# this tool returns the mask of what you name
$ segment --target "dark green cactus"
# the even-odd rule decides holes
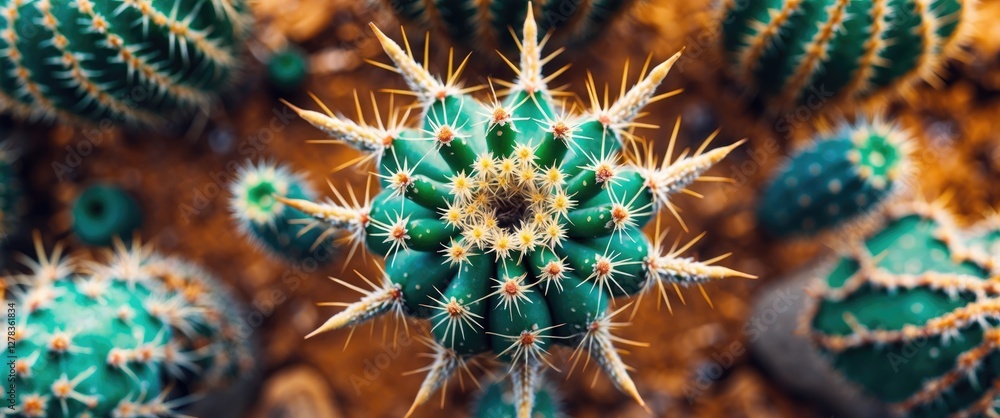
[[[11,142],[7,140],[0,140],[0,243],[2,243],[8,235],[12,233],[18,224],[21,211],[22,200],[20,181],[17,179],[14,167],[15,157],[15,152]]]
[[[9,291],[6,305],[15,312],[16,357],[14,367],[16,390],[13,417],[141,416],[168,416],[177,414],[192,398],[172,398],[174,383],[181,382],[200,391],[215,389],[227,379],[240,378],[253,365],[249,360],[249,341],[232,331],[239,324],[238,317],[222,313],[237,309],[235,302],[223,294],[197,290],[196,281],[204,291],[213,279],[197,270],[198,278],[188,274],[196,271],[185,267],[169,274],[183,276],[184,280],[165,281],[154,278],[170,262],[150,254],[147,248],[119,246],[114,252],[110,264],[91,263],[84,268],[62,257],[62,247],[57,247],[50,257],[44,254],[38,242],[38,260],[28,263],[30,274],[5,278]]]
[[[233,82],[240,61],[243,40],[247,37],[251,18],[243,0],[131,0],[120,2],[85,0],[2,0],[0,4],[0,48],[3,52],[0,65],[0,109],[21,117],[36,119],[97,122],[102,121],[153,124],[161,123],[165,115],[180,109],[206,108],[218,91]]]
[[[626,162],[621,158],[622,148],[637,149],[642,145],[628,131],[646,104],[668,96],[654,93],[680,54],[652,68],[641,80],[614,103],[601,103],[595,85],[588,84],[593,106],[577,116],[554,99],[543,74],[539,32],[530,10],[525,19],[517,81],[500,83],[510,88],[506,99],[482,103],[457,86],[459,74],[450,71],[445,83],[433,76],[406,51],[372,25],[381,44],[422,105],[423,122],[416,128],[405,128],[396,123],[408,119],[395,110],[387,125],[370,126],[337,116],[295,108],[299,115],[338,141],[363,151],[375,164],[382,191],[359,202],[321,203],[278,196],[278,200],[298,209],[385,258],[384,273],[359,302],[347,306],[312,334],[357,325],[386,313],[430,319],[435,340],[435,359],[412,407],[422,404],[458,370],[479,355],[491,355],[509,366],[519,417],[530,413],[543,365],[551,365],[550,352],[558,346],[578,347],[578,353],[591,355],[620,390],[643,402],[614,345],[613,329],[621,324],[612,321],[611,299],[652,291],[665,295],[664,286],[695,285],[726,277],[753,277],[730,269],[679,256],[691,246],[663,251],[659,239],[649,240],[641,229],[660,212],[670,210],[672,195],[688,187],[740,143],[706,152],[708,143],[676,160],[669,153],[662,163],[646,152]]]
[[[401,19],[443,32],[453,41],[471,48],[500,49],[512,49],[516,45],[510,34],[510,30],[519,31],[526,16],[526,10],[533,3],[529,0],[435,0],[431,1],[415,0],[381,0],[384,6],[390,9]],[[583,43],[601,34],[616,18],[633,4],[635,0],[553,1],[536,1],[532,5],[540,32],[544,34],[551,30],[556,38],[569,43]]]
[[[241,168],[237,179],[230,185],[230,208],[232,216],[239,224],[241,230],[256,243],[276,255],[293,260],[301,259],[313,255],[325,236],[324,229],[304,213],[279,201],[275,197],[282,197],[290,199],[313,199],[316,195],[301,175],[293,173],[286,167],[259,161],[257,164],[248,164]]]
[[[895,212],[886,227],[853,248],[819,283],[814,292],[815,304],[804,319],[813,340],[831,359],[835,368],[848,380],[901,413],[918,417],[977,416],[994,413],[1000,370],[996,366],[1000,358],[1000,332],[995,329],[1000,291],[993,280],[997,274],[994,265],[970,249],[943,210],[930,204],[922,204],[911,209]]]
[[[115,239],[128,239],[142,224],[142,212],[137,202],[124,190],[115,186],[99,184],[88,187],[75,200],[72,207],[73,229],[78,238],[86,244],[97,246],[110,246]]]
[[[775,236],[808,235],[844,224],[879,207],[890,196],[904,187],[912,170],[910,160],[911,145],[907,136],[896,127],[877,121],[873,123],[863,122],[840,128],[832,134],[818,137],[807,147],[794,154],[766,188],[757,207],[758,224]]]
[[[514,396],[510,386],[502,382],[494,382],[485,388],[484,392],[478,401],[472,413],[472,418],[514,418],[518,415],[514,403]],[[565,416],[561,411],[556,391],[551,386],[542,384],[540,389],[535,394],[535,404],[531,414],[532,418],[559,418]]]
[[[961,38],[974,12],[973,2],[961,0],[728,0],[723,28],[725,55],[734,77],[774,113],[804,104],[816,110],[829,102],[845,104],[906,92],[918,80],[936,81],[946,55]]]

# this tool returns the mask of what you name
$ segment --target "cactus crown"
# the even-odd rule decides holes
[[[906,189],[913,170],[911,162],[912,142],[904,131],[879,119],[872,122],[862,121],[842,127],[831,134],[818,137],[805,148],[794,154],[767,187],[757,208],[758,223],[773,234],[780,236],[813,234],[825,229],[839,227],[878,208],[894,194]]]
[[[292,107],[301,117],[339,141],[366,153],[375,163],[382,191],[372,198],[349,202],[337,191],[339,203],[279,197],[281,201],[308,214],[334,230],[344,231],[349,239],[386,258],[383,277],[363,292],[363,298],[335,315],[312,334],[356,325],[386,313],[431,319],[435,357],[413,406],[423,403],[457,371],[488,351],[510,367],[519,417],[530,413],[543,365],[551,365],[550,350],[556,345],[577,346],[577,355],[591,354],[618,388],[643,402],[612,342],[627,342],[610,334],[622,324],[611,319],[625,308],[610,309],[611,298],[655,290],[666,297],[665,286],[694,285],[730,276],[753,277],[712,264],[725,256],[702,263],[679,255],[694,244],[662,252],[660,236],[651,243],[641,230],[659,211],[674,211],[670,195],[683,190],[739,144],[706,151],[708,143],[673,160],[672,152],[660,163],[648,151],[622,159],[623,150],[641,150],[641,141],[630,132],[645,105],[673,94],[654,94],[679,54],[643,73],[641,80],[612,103],[601,99],[594,83],[587,84],[592,105],[582,114],[572,114],[547,86],[555,75],[544,76],[541,67],[553,57],[543,57],[538,31],[530,7],[522,31],[520,66],[505,58],[517,75],[515,82],[492,80],[490,101],[483,103],[468,95],[480,87],[463,87],[458,80],[466,61],[450,69],[443,82],[414,60],[412,54],[371,26],[395,66],[381,65],[403,76],[422,108],[423,123],[416,129],[402,126],[407,117],[395,111],[388,124],[372,126],[332,115]],[[672,151],[677,134],[676,127],[670,142]],[[497,93],[492,82],[506,88]]]
[[[832,357],[833,364],[842,375],[862,389],[910,416],[946,416],[961,413],[972,416],[992,410],[996,395],[994,387],[1000,376],[991,367],[984,367],[1000,345],[1000,334],[990,325],[997,306],[997,290],[989,280],[997,275],[997,264],[972,250],[939,204],[921,204],[905,210],[896,209],[886,227],[854,248],[852,255],[842,258],[814,291],[816,303],[804,318],[813,341]]]

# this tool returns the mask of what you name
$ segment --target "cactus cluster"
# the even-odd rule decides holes
[[[989,416],[997,413],[995,401],[1000,393],[1000,374],[996,367],[1000,344],[1000,332],[994,327],[1000,290],[994,285],[999,265],[971,247],[939,204],[923,203],[890,211],[888,226],[853,247],[813,289],[815,299],[803,320],[811,338],[832,360],[833,366],[848,380],[903,414],[916,417],[969,416]]]
[[[301,174],[293,173],[288,167],[262,161],[244,165],[240,170],[235,181],[230,186],[230,210],[242,232],[256,244],[277,256],[292,260],[298,260],[312,256],[330,233],[320,225],[314,222],[312,217],[276,199],[276,195],[288,199],[314,199],[316,194]]]
[[[111,251],[109,263],[81,262],[64,257],[60,245],[48,256],[36,236],[37,260],[23,257],[30,273],[6,278],[8,318],[15,326],[14,370],[16,389],[12,416],[39,417],[118,416],[122,417],[174,415],[201,393],[219,388],[228,381],[241,378],[252,369],[250,343],[238,330],[241,318],[235,300],[207,273],[185,262],[156,255],[135,243],[128,247],[120,243]]]
[[[515,46],[517,38],[512,38],[509,33],[520,29],[529,7],[538,18],[539,30],[543,33],[551,31],[555,37],[566,43],[583,43],[595,38],[611,24],[616,17],[628,9],[634,0],[599,0],[586,2],[574,1],[536,1],[534,6],[530,0],[438,0],[432,1],[410,0],[380,0],[383,4],[404,21],[413,22],[427,28],[433,28],[445,34],[453,41],[471,48],[500,49],[509,50]]]
[[[434,76],[411,54],[371,25],[393,65],[381,64],[403,76],[423,113],[417,129],[401,126],[409,118],[394,108],[387,124],[367,125],[332,114],[293,108],[304,119],[340,142],[363,152],[359,160],[373,162],[382,190],[375,195],[337,192],[338,201],[318,202],[275,194],[277,200],[306,214],[386,260],[370,291],[338,281],[364,294],[360,301],[348,304],[309,336],[362,323],[382,315],[429,319],[432,325],[434,358],[411,410],[429,399],[452,375],[484,356],[493,357],[508,368],[518,417],[529,416],[545,366],[553,366],[550,352],[558,346],[576,348],[576,357],[591,356],[617,387],[641,403],[641,397],[614,343],[630,343],[612,333],[626,324],[613,318],[629,305],[613,307],[615,298],[650,293],[666,296],[667,288],[702,284],[715,279],[752,276],[713,264],[725,255],[703,262],[681,255],[694,244],[664,248],[660,233],[650,240],[641,229],[664,212],[677,213],[671,198],[697,181],[718,181],[702,175],[740,144],[707,151],[711,137],[697,149],[673,158],[679,126],[675,126],[666,157],[661,162],[632,130],[644,106],[675,93],[655,94],[679,54],[641,73],[640,80],[612,103],[601,97],[595,84],[588,83],[591,105],[577,115],[546,86],[554,76],[543,76],[540,35],[530,9],[523,25],[519,66],[511,65],[518,78],[512,82],[490,80],[506,88],[503,101],[495,93],[484,103],[469,94],[482,88],[461,86],[458,81],[466,63],[450,68],[445,82]]]
[[[21,194],[20,183],[16,177],[14,170],[15,154],[12,143],[7,140],[0,140],[0,244],[4,241],[7,236],[13,232],[18,223],[18,219],[20,214],[21,198]]]
[[[0,89],[0,110],[25,118],[78,122],[110,120],[114,123],[159,124],[172,112],[206,107],[214,98],[213,94],[234,81],[242,54],[242,44],[248,34],[251,17],[243,0],[168,1],[164,0],[135,0],[122,2],[43,0],[2,0],[0,4]]]
[[[728,0],[726,4],[726,14],[723,26],[723,50],[732,75],[771,112],[780,112],[803,104],[815,110],[830,103],[847,104],[905,93],[919,80],[936,81],[944,60],[964,36],[974,13],[973,1],[961,0],[756,0],[740,1]]]
[[[763,194],[757,208],[757,224],[775,236],[810,235],[826,229],[837,227],[879,207],[894,193],[905,188],[912,173],[910,158],[912,143],[904,132],[892,125],[877,120],[871,123],[863,121],[841,127],[831,134],[818,136],[806,147],[795,153],[772,179]]]

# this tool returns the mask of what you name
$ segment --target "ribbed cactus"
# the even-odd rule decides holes
[[[169,289],[182,281],[157,281],[149,267],[165,265],[144,248],[118,246],[109,265],[73,263],[62,257],[62,247],[57,247],[49,257],[38,242],[38,260],[28,262],[31,273],[7,278],[8,294],[8,318],[15,322],[16,343],[14,365],[16,392],[14,416],[35,417],[122,416],[170,416],[195,398],[172,398],[175,382],[184,383],[188,389],[210,390],[222,380],[216,377],[236,378],[250,367],[248,342],[230,331],[236,326],[235,317],[219,314],[225,310],[236,309],[232,300],[206,292],[210,278],[186,276],[184,270],[175,274],[186,277],[183,286]]]
[[[102,121],[153,124],[162,122],[165,116],[179,109],[206,107],[220,89],[232,83],[239,64],[243,40],[248,36],[249,14],[243,0],[168,1],[164,0],[131,0],[122,2],[46,0],[2,0],[0,4],[0,69],[0,109],[21,117],[36,119],[97,122]]]
[[[382,4],[404,20],[443,32],[453,41],[475,49],[512,49],[516,45],[509,33],[522,27],[528,7],[533,3],[529,0],[436,0],[431,1],[413,0],[381,0]],[[600,34],[622,13],[627,10],[634,0],[597,0],[593,1],[535,1],[532,7],[540,31],[544,34],[551,30],[560,41],[568,43],[582,43],[590,40]]]
[[[936,81],[947,51],[961,38],[974,12],[972,1],[962,0],[756,0],[738,1],[728,0],[724,23],[724,51],[733,76],[762,101],[772,113],[804,104],[814,111],[831,102],[846,104],[906,92],[918,80]]]
[[[384,314],[430,319],[436,343],[433,361],[413,408],[428,400],[455,372],[480,355],[492,355],[509,367],[519,417],[526,417],[532,409],[542,367],[551,364],[550,351],[557,345],[578,347],[578,353],[590,353],[619,389],[643,402],[613,342],[625,342],[610,333],[622,324],[613,320],[612,298],[650,292],[666,295],[664,286],[695,285],[730,276],[752,277],[727,268],[703,263],[679,255],[691,247],[660,249],[660,239],[649,240],[641,230],[659,212],[673,209],[671,195],[688,187],[739,144],[706,152],[707,144],[674,160],[670,152],[661,164],[651,153],[639,152],[626,161],[620,152],[643,148],[630,129],[645,105],[670,95],[654,95],[679,54],[652,68],[614,103],[601,102],[596,85],[588,84],[592,106],[583,114],[571,115],[546,86],[538,28],[530,10],[525,21],[516,82],[493,81],[509,88],[505,98],[481,102],[467,94],[480,88],[458,86],[462,64],[442,82],[397,44],[372,25],[387,55],[419,101],[424,119],[418,128],[405,128],[396,123],[407,118],[394,111],[386,124],[371,126],[337,116],[294,108],[300,116],[342,143],[361,149],[376,166],[382,190],[373,197],[349,203],[338,191],[339,203],[277,197],[280,201],[309,214],[385,259],[384,272],[358,302],[349,305],[310,335],[356,325]],[[677,129],[669,141],[673,150]]]
[[[514,404],[514,397],[511,388],[503,382],[494,382],[485,388],[472,413],[472,418],[513,418],[517,416]],[[565,416],[561,411],[557,393],[551,385],[540,385],[543,387],[535,393],[535,405],[530,417],[537,418],[559,418]]]
[[[997,274],[996,265],[972,252],[942,209],[929,203],[904,211],[896,211],[885,228],[852,248],[820,282],[814,293],[817,300],[804,319],[813,340],[832,360],[834,367],[846,378],[899,412],[918,417],[983,416],[994,412],[1000,376],[995,364],[1000,358],[1000,332],[994,327],[1000,292],[992,280]]]
[[[821,135],[805,148],[798,151],[773,178],[765,190],[757,207],[758,224],[775,236],[808,235],[843,224],[878,207],[891,195],[904,187],[912,171],[910,159],[911,144],[907,135],[898,128],[879,121],[871,123],[863,122],[845,126],[828,135]]]
[[[8,235],[12,233],[17,225],[21,209],[21,194],[20,183],[15,174],[14,170],[15,152],[11,142],[0,138],[0,243],[2,243]]]
[[[310,257],[326,237],[324,233],[325,228],[314,221],[312,217],[278,200],[278,197],[290,199],[314,199],[315,193],[301,175],[291,172],[287,167],[265,162],[259,162],[255,164],[248,164],[241,168],[237,178],[230,186],[230,209],[232,216],[238,223],[242,231],[256,243],[276,255],[294,260]]]

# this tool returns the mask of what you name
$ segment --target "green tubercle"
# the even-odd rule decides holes
[[[487,386],[473,409],[472,418],[514,418],[518,416],[514,404],[514,396],[510,388],[502,382],[495,382]],[[549,385],[544,385],[535,394],[535,404],[530,417],[543,418],[559,418],[565,416],[561,411],[557,394]]]

